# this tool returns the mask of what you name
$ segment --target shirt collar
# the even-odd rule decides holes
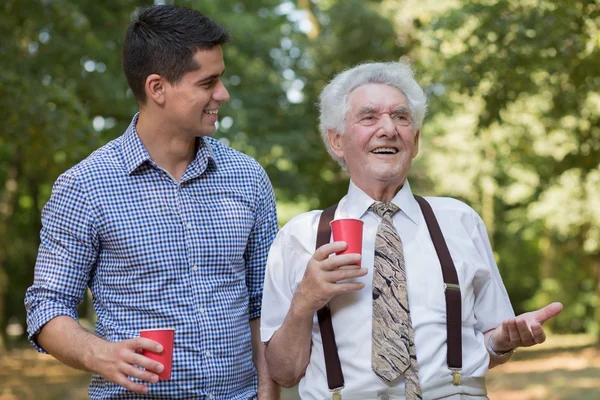
[[[136,130],[136,124],[140,113],[136,113],[134,116],[123,137],[122,148],[122,152],[127,172],[130,175],[140,166],[151,159],[139,137]]]
[[[375,200],[373,199],[358,187],[350,180],[348,193],[346,197],[346,210],[348,217],[360,219],[367,211],[368,209]],[[412,193],[409,182],[405,181],[404,185],[392,199],[392,203],[398,206],[403,213],[416,225],[418,225],[419,219],[419,207]]]
[[[130,176],[138,168],[146,162],[151,160],[150,156],[138,135],[136,128],[137,121],[140,113],[136,113],[133,118],[123,137],[122,148],[122,152],[127,172]],[[211,160],[216,166],[216,159],[214,150],[214,146],[210,139],[201,136],[197,140],[197,150],[195,158],[192,162],[191,168],[193,177],[199,175],[204,171]]]

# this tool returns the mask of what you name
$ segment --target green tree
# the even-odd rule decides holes
[[[600,81],[598,77],[600,37],[599,32],[600,10],[597,1],[559,1],[544,0],[535,2],[511,1],[463,1],[442,13],[429,14],[421,20],[424,47],[420,49],[422,59],[435,60],[429,72],[433,82],[439,85],[433,92],[431,125],[434,131],[430,145],[435,149],[427,160],[429,173],[436,191],[464,198],[480,211],[490,231],[505,279],[518,310],[539,306],[549,300],[562,300],[568,307],[554,326],[558,328],[597,332],[600,319],[597,304],[600,293],[600,222],[597,201],[600,197]]]

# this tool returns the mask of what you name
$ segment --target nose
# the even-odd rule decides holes
[[[212,96],[215,101],[221,102],[225,102],[229,101],[230,97],[230,96],[226,88],[220,78],[214,91]]]
[[[393,136],[396,132],[396,128],[394,122],[389,114],[383,114],[380,119],[380,128],[378,132],[379,135],[386,136]]]

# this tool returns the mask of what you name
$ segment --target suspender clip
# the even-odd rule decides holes
[[[332,400],[342,400],[342,397],[340,391],[345,387],[343,386],[341,387],[329,390],[332,392]]]
[[[460,287],[458,284],[448,283],[444,283],[444,290],[455,290],[460,291]]]
[[[461,385],[461,368],[450,368],[450,369],[452,372],[453,377],[452,382],[454,386],[458,386]]]

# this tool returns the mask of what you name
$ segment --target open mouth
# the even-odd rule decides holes
[[[393,147],[379,147],[372,150],[371,149],[371,153],[376,154],[396,154],[398,153],[398,149]]]
[[[216,115],[218,114],[218,109],[213,109],[215,110],[204,110],[204,112],[205,114]]]

